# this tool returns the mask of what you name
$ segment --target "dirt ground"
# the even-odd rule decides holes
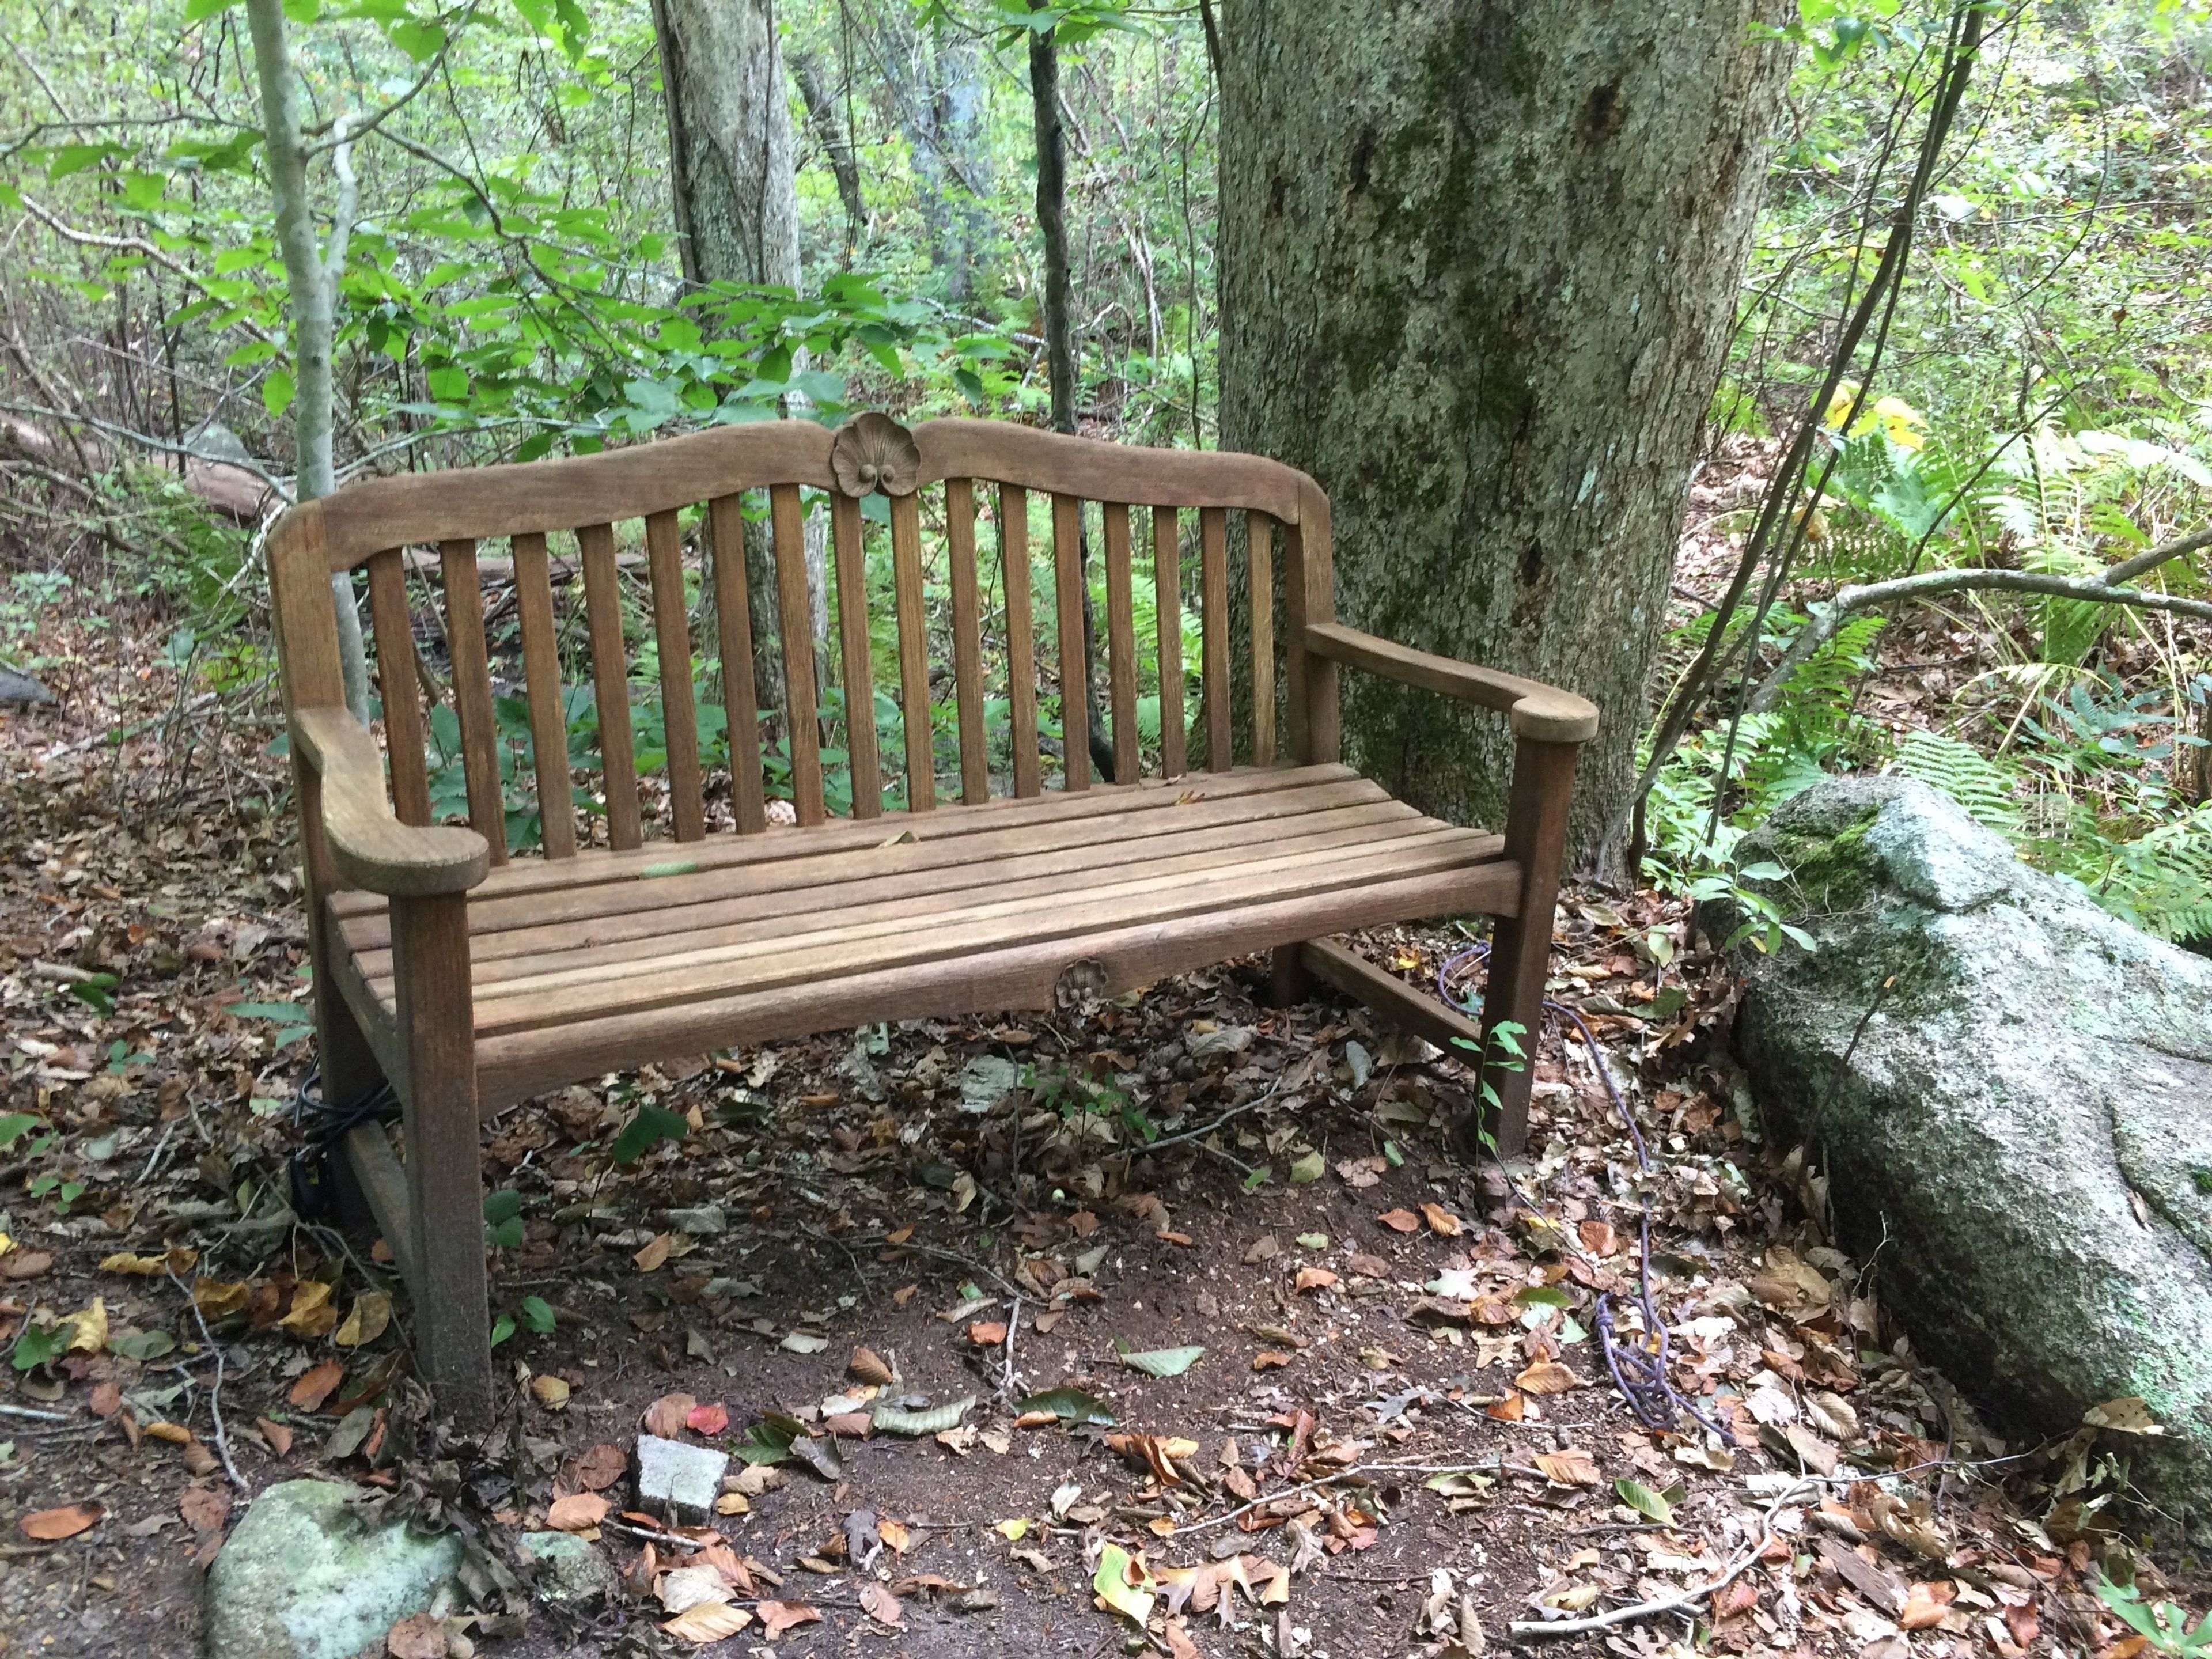
[[[502,1414],[487,1439],[456,1440],[409,1376],[405,1300],[370,1236],[295,1215],[289,1187],[304,936],[270,732],[210,718],[153,670],[70,685],[63,709],[0,719],[0,1002],[8,1090],[0,1148],[0,1338],[14,1346],[0,1385],[0,1653],[171,1655],[197,1650],[203,1571],[252,1492],[307,1474],[362,1483],[501,1564],[434,1638],[458,1654],[1273,1654],[1328,1659],[1523,1646],[1634,1658],[1692,1650],[1885,1659],[2139,1651],[2088,1589],[2126,1544],[2053,1504],[2047,1484],[2071,1451],[2007,1446],[1911,1353],[1868,1271],[1828,1248],[1802,1151],[1764,1144],[1722,1053],[1734,983],[1671,900],[1580,891],[1563,913],[1554,995],[1582,1011],[1650,1150],[1649,1174],[1574,1028],[1555,1021],[1540,1044],[1533,1149],[1509,1171],[1450,1158],[1443,1126],[1467,1100],[1468,1073],[1334,1000],[1268,1009],[1260,963],[1231,963],[1096,1009],[841,1032],[602,1081],[516,1110],[486,1130],[494,1212]],[[1650,1211],[1651,1296],[1671,1338],[1670,1381],[1705,1418],[1639,1424],[1601,1356],[1600,1303],[1634,1346],[1638,1216]],[[639,1505],[628,1482],[647,1422],[676,1437],[777,1461],[732,1461],[724,1512],[687,1529]],[[522,1583],[513,1540],[547,1520],[591,1538],[623,1579],[606,1601],[554,1604]],[[668,1607],[672,1570],[707,1564],[747,1627],[696,1646]],[[1360,939],[1370,958],[1426,985],[1468,936],[1451,924]],[[1718,1584],[1709,1598],[1577,1635],[1515,1636],[1514,1621],[1586,1620]],[[617,1141],[644,1108],[674,1114],[686,1130],[623,1163]],[[951,1429],[903,1435],[892,1420],[966,1401]]]

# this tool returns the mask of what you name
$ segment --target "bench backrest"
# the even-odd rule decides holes
[[[590,457],[376,479],[289,511],[270,533],[269,556],[288,708],[343,702],[328,576],[365,564],[395,812],[404,823],[431,822],[434,779],[425,761],[425,699],[465,782],[469,820],[501,862],[510,848],[503,774],[513,775],[526,721],[547,856],[575,853],[569,726],[592,706],[609,842],[637,847],[662,808],[640,785],[623,588],[645,578],[638,604],[657,653],[666,824],[677,842],[704,836],[709,804],[694,673],[703,634],[720,657],[732,817],[740,834],[767,824],[743,541],[747,492],[766,493],[785,675],[782,737],[773,757],[802,827],[829,816],[805,537],[807,489],[828,497],[836,672],[823,678],[841,693],[851,813],[870,818],[883,809],[876,779],[902,776],[908,810],[931,810],[944,793],[978,803],[992,793],[985,679],[1003,680],[1012,793],[1034,796],[1044,787],[1036,693],[1041,665],[1059,672],[1064,787],[1090,787],[1086,714],[1079,676],[1039,659],[1030,577],[1030,496],[1048,528],[1055,637],[1079,653],[1084,624],[1078,553],[1086,502],[1097,502],[1106,605],[1097,624],[1117,781],[1139,775],[1139,696],[1158,695],[1157,770],[1181,774],[1197,733],[1207,767],[1276,761],[1279,667],[1291,758],[1336,757],[1334,668],[1300,647],[1304,624],[1333,617],[1327,500],[1309,477],[1249,454],[1136,448],[990,421],[940,418],[908,428],[872,413],[831,430],[802,419],[726,427]],[[1232,712],[1228,553],[1232,514],[1246,527],[1254,697]],[[1187,726],[1182,636],[1184,513],[1194,514],[1202,689],[1195,725]],[[904,754],[879,754],[873,644],[894,636]],[[936,775],[932,663],[946,656],[957,733],[957,783]],[[872,514],[888,518],[891,586],[888,617],[871,613],[866,539]],[[1139,535],[1151,538],[1158,636],[1140,653],[1132,565]],[[417,662],[416,617],[427,610],[451,668],[449,694]],[[486,612],[479,549],[503,539],[513,574]],[[926,582],[939,568],[950,594],[950,639],[933,639]],[[494,665],[520,657],[521,704],[495,694]],[[696,563],[714,595],[713,617],[695,618],[686,573]],[[555,583],[580,568],[582,604],[556,606]],[[618,555],[618,530],[642,520],[642,559]],[[979,506],[993,530],[978,573]],[[696,508],[696,553],[686,551],[684,511]],[[1279,590],[1285,648],[1279,665],[1274,641]],[[587,655],[592,696],[573,690]],[[436,546],[434,565],[408,550]]]

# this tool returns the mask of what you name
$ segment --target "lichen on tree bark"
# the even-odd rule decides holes
[[[1340,617],[1400,641],[1524,672],[1592,696],[1605,716],[1579,771],[1573,835],[1585,851],[1632,781],[1691,459],[1722,363],[1788,64],[1784,0],[1687,0],[1683,5],[1555,8],[1529,0],[1467,0],[1422,8],[1364,0],[1237,0],[1224,13],[1222,173],[1223,443],[1288,459],[1314,474],[1332,497]],[[1346,676],[1346,753],[1425,807],[1464,822],[1502,822],[1513,744],[1502,722],[1386,683]]]

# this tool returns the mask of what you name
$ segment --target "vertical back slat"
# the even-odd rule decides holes
[[[675,839],[681,842],[704,839],[704,817],[688,611],[678,513],[671,509],[647,516],[646,526],[655,633],[659,650],[668,784]]]
[[[1179,526],[1176,509],[1157,506],[1152,512],[1153,548],[1156,581],[1157,650],[1162,737],[1161,744],[1163,775],[1170,778],[1182,775],[1187,767],[1182,637]]]
[[[373,555],[368,562],[372,622],[377,649],[380,694],[389,756],[395,814],[403,823],[420,826],[430,823],[420,684],[406,591],[403,553],[395,548]]]
[[[800,490],[796,484],[777,484],[770,489],[771,525],[778,587],[779,624],[786,683],[786,700],[796,819],[801,827],[820,823],[824,816],[819,752],[818,714],[816,702],[811,597],[806,573]]]
[[[587,629],[592,654],[605,805],[611,846],[618,850],[637,848],[642,842],[629,703],[627,666],[613,534],[610,524],[582,526],[576,532],[584,568]]]
[[[708,529],[714,581],[722,689],[732,771],[733,810],[738,830],[744,834],[759,833],[766,828],[748,591],[745,570],[742,496],[733,494],[715,497],[708,505]]]
[[[546,538],[541,532],[514,536],[512,544],[526,692],[532,738],[533,764],[540,807],[542,846],[548,859],[568,858],[575,852],[573,793],[568,755],[565,702],[562,690],[556,623],[553,608]]]
[[[972,479],[951,477],[945,481],[947,542],[951,600],[955,684],[959,728],[963,803],[976,805],[988,799],[989,790],[983,699],[981,622],[975,562],[975,512]]]
[[[1055,494],[1052,499],[1064,757],[1064,789],[1073,791],[1086,789],[1090,783],[1087,664],[1085,647],[1083,580],[1081,565],[1081,503],[1078,498]]]
[[[1140,748],[1136,712],[1137,682],[1130,534],[1130,509],[1125,503],[1103,503],[1108,609],[1109,677],[1115,782],[1133,783],[1140,774]]]
[[[1207,733],[1208,769],[1218,772],[1230,770],[1232,758],[1228,645],[1226,536],[1225,510],[1209,507],[1201,511],[1200,596],[1201,599],[1203,714]]]
[[[1274,668],[1273,553],[1274,520],[1269,515],[1254,510],[1246,514],[1251,642],[1253,657],[1252,702],[1252,758],[1254,765],[1272,766],[1275,761],[1276,678]]]
[[[837,581],[842,672],[854,818],[864,819],[880,817],[882,785],[880,758],[874,712],[863,517],[859,499],[836,493],[831,501],[833,548]]]
[[[908,810],[918,812],[934,807],[933,749],[928,684],[927,621],[917,496],[910,494],[890,497],[890,501]]]
[[[1026,490],[1005,485],[1000,489],[999,522],[1006,631],[1014,792],[1017,797],[1035,797],[1041,792],[1041,769],[1037,740],[1034,637]]]
[[[1301,671],[1300,703],[1305,716],[1295,757],[1304,764],[1334,762],[1340,758],[1339,665],[1304,648],[1307,627],[1334,621],[1334,595],[1328,502],[1318,487],[1306,479],[1300,489],[1300,518],[1293,538],[1286,538],[1286,580],[1291,583],[1291,603],[1286,604],[1286,618],[1293,635],[1291,668]]]
[[[455,704],[459,725],[471,827],[487,841],[494,866],[507,861],[498,750],[499,739],[489,677],[483,615],[474,540],[455,538],[441,544],[449,652],[452,659]]]

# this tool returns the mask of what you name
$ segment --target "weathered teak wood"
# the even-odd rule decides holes
[[[1050,1006],[1061,974],[1080,961],[1116,991],[1237,952],[1272,951],[1279,996],[1320,978],[1443,1044],[1476,1027],[1323,938],[1339,931],[1469,910],[1498,918],[1483,1030],[1505,1151],[1525,1133],[1529,1073],[1495,1063],[1498,1024],[1538,1027],[1574,758],[1596,712],[1567,693],[1381,641],[1335,622],[1327,500],[1310,478],[1258,457],[1131,449],[984,422],[931,421],[912,430],[865,415],[832,434],[799,420],[720,429],[583,459],[371,482],[288,513],[269,537],[271,591],[300,811],[318,1033],[330,1097],[349,1104],[388,1077],[403,1103],[404,1162],[374,1126],[348,1136],[347,1160],[410,1290],[419,1363],[447,1407],[480,1419],[492,1394],[478,1146],[480,1118],[533,1093],[623,1066],[850,1024]],[[1504,836],[1439,823],[1338,762],[1337,684],[1347,665],[1504,712],[1519,738]],[[508,540],[547,856],[506,861],[492,688],[476,544]],[[404,561],[422,541],[438,544],[472,829],[431,825]],[[574,532],[599,718],[609,848],[576,847],[548,532]],[[740,507],[752,489],[769,495],[797,830],[767,828]],[[677,859],[641,820],[614,525],[642,520]],[[735,836],[706,832],[717,787],[698,749],[680,515],[702,506],[729,729]],[[802,489],[828,495],[854,821],[826,818]],[[882,811],[862,501],[887,497],[908,811]],[[329,574],[367,562],[392,762],[343,709]],[[1061,787],[1043,787],[1028,510],[1036,493],[1049,500],[1062,731]],[[1092,779],[1082,546],[1085,502],[1099,503],[1112,781]],[[1162,726],[1156,756],[1140,742],[1133,511],[1150,509]],[[1195,510],[1205,775],[1189,777],[1180,513]],[[1232,705],[1227,526],[1231,511],[1247,515],[1252,698],[1240,729]],[[937,544],[921,492],[941,489],[949,599],[949,694],[933,688],[926,571]],[[943,696],[957,711],[961,811],[937,811],[932,704]],[[1003,653],[976,548],[977,489],[996,489]],[[984,719],[1002,662],[1012,732],[998,740]],[[1010,766],[1012,794],[992,797],[994,763]]]
[[[675,839],[681,842],[702,840],[705,828],[687,601],[678,515],[672,511],[649,515],[646,521],[653,609],[662,691],[667,775]]]
[[[1156,613],[1159,622],[1157,650],[1162,732],[1161,770],[1169,778],[1182,776],[1187,767],[1183,672],[1182,653],[1180,542],[1176,513],[1173,507],[1158,507],[1152,512],[1154,564],[1156,575]]]
[[[1104,503],[1103,509],[1109,621],[1109,678],[1115,776],[1117,781],[1132,781],[1139,773],[1139,737],[1136,715],[1137,681],[1129,510],[1123,503]]]
[[[878,734],[875,722],[864,538],[865,524],[859,499],[840,494],[832,498],[832,540],[838,592],[841,657],[854,818],[866,820],[879,816],[882,810],[882,778]]]
[[[1202,644],[1202,711],[1207,738],[1207,767],[1213,772],[1228,771],[1232,763],[1227,596],[1226,517],[1222,508],[1205,507],[1200,514],[1200,590]]]
[[[708,538],[714,580],[721,687],[732,767],[732,805],[737,830],[742,835],[757,834],[766,828],[764,794],[759,759],[758,715],[753,668],[754,659],[744,545],[743,499],[733,492],[715,496],[708,504]]]
[[[1247,513],[1247,548],[1252,663],[1252,763],[1259,766],[1274,763],[1276,736],[1276,684],[1274,659],[1273,558],[1273,520],[1264,514]]]
[[[611,525],[602,523],[581,526],[576,532],[585,573],[587,629],[592,664],[605,799],[611,845],[617,849],[635,848],[642,843],[641,823],[635,768],[625,648]]]
[[[505,863],[507,855],[497,729],[489,678],[482,597],[472,540],[459,539],[441,544],[448,641],[471,827],[487,841],[494,865]]]
[[[430,822],[419,675],[399,552],[386,549],[368,561],[373,627],[376,642],[380,695],[391,759],[392,790],[398,815],[404,823],[424,826]]]
[[[891,533],[908,801],[909,810],[927,811],[935,805],[933,732],[929,696],[927,620],[917,498],[910,492],[890,498]]]
[[[1058,641],[1058,669],[1060,688],[1064,790],[1082,791],[1091,784],[1088,702],[1089,687],[1085,659],[1085,599],[1081,552],[1081,504],[1079,498],[1055,493],[1052,499]]]
[[[546,856],[556,860],[572,857],[575,851],[573,791],[567,740],[565,702],[562,689],[557,629],[552,603],[547,545],[543,533],[531,532],[514,537],[513,546],[518,617],[522,638],[526,695],[532,729],[534,772],[541,811],[541,839]]]
[[[800,495],[796,485],[778,484],[770,490],[770,519],[778,592],[778,619],[785,678],[787,738],[791,757],[793,804],[798,822],[802,828],[820,823],[824,817],[813,647],[811,595],[806,569]]]
[[[1001,489],[998,511],[1006,635],[1014,792],[1017,797],[1035,797],[1041,791],[1041,766],[1036,726],[1036,687],[1026,491],[1009,485]]]
[[[960,747],[963,803],[974,805],[989,798],[984,718],[981,629],[975,550],[975,512],[971,479],[946,480],[946,518],[957,706]]]

